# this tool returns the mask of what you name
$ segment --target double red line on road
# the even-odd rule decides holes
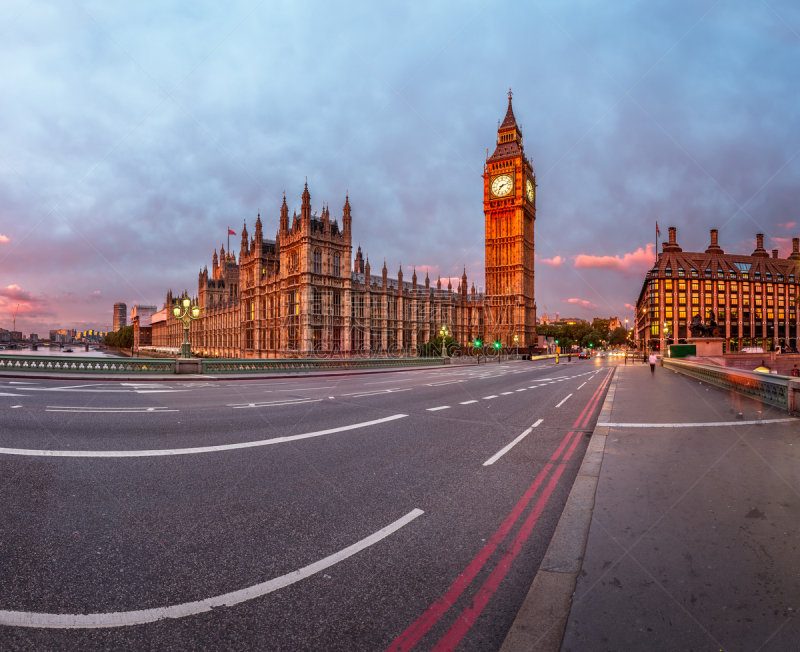
[[[455,649],[482,611],[508,571],[513,561],[519,553],[544,509],[579,441],[581,433],[571,429],[565,437],[549,461],[537,476],[531,485],[484,547],[459,576],[444,595],[440,598],[387,648],[387,652],[404,652],[413,648],[455,602],[484,566],[515,524],[552,469],[556,470],[512,543],[473,600],[434,648],[435,652]],[[588,423],[599,400],[613,373],[613,368],[604,379],[575,422],[572,428],[584,428]],[[566,454],[560,459],[566,448]]]

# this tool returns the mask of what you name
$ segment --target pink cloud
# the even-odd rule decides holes
[[[622,256],[596,256],[584,254],[580,254],[575,257],[575,269],[590,268],[607,269],[620,272],[624,274],[639,274],[653,266],[656,257],[655,244],[646,244],[646,248],[640,248],[632,253],[627,253]]]
[[[0,243],[8,243],[10,240],[10,238],[2,234],[0,234]]]
[[[632,311],[636,309],[636,307],[628,303],[624,304],[627,309],[632,310]]]
[[[0,296],[6,297],[17,301],[32,302],[42,301],[41,300],[34,298],[29,291],[24,290],[17,285],[10,285],[4,288],[0,288]]]
[[[592,309],[597,308],[597,305],[590,302],[586,300],[582,300],[577,298],[571,298],[563,301],[567,303],[578,305],[584,308],[588,309]]]
[[[539,259],[538,262],[550,266],[554,267],[558,267],[567,260],[558,255],[554,257],[549,259]]]
[[[789,229],[793,228],[798,224],[795,222],[788,222],[784,223],[778,223],[777,226],[782,228]]]

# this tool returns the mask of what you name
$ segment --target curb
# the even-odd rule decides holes
[[[609,428],[605,426],[596,426],[553,536],[530,589],[501,647],[499,652],[559,652],[561,646],[579,573],[581,569],[591,522],[595,496]],[[610,423],[617,381],[616,372],[610,384],[598,419],[599,423]]]

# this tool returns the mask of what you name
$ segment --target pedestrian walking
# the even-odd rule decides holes
[[[649,360],[651,371],[651,373],[654,373],[656,364],[657,362],[657,357],[655,353],[656,352],[651,352],[650,357],[649,355]]]

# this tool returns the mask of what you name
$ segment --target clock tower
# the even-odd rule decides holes
[[[532,165],[524,153],[522,132],[516,121],[512,106],[512,94],[509,90],[508,108],[504,119],[498,128],[496,148],[486,162],[484,170],[485,258],[486,295],[485,302],[485,335],[488,343],[498,341],[505,347],[527,347],[536,344],[536,307],[534,295],[534,226],[536,214],[536,183]]]

